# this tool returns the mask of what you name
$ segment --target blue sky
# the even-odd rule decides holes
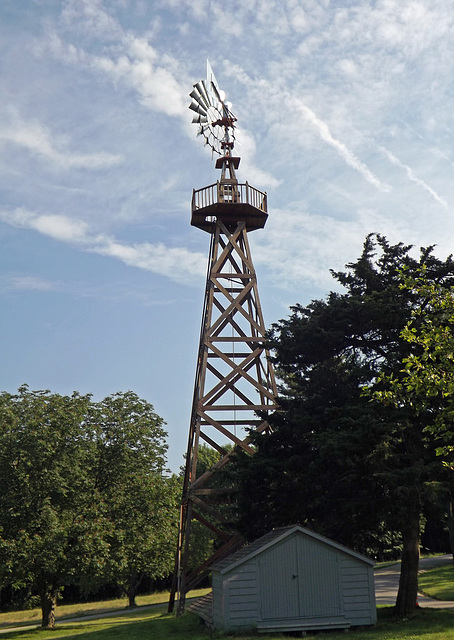
[[[268,192],[269,218],[266,228],[250,235],[266,324],[287,316],[289,305],[325,295],[334,285],[328,269],[339,269],[359,255],[366,233],[377,232],[417,247],[436,243],[439,258],[453,252],[454,160],[454,0],[398,0],[333,2],[322,0],[70,0],[0,0],[0,242],[1,350],[0,389],[13,392],[23,383],[65,394],[77,390],[99,399],[117,391],[132,390],[150,401],[168,424],[170,468],[178,470],[186,444],[204,290],[209,235],[189,225],[191,192],[218,179],[209,150],[203,147],[188,107],[192,85],[204,77],[207,56],[238,120],[237,153],[242,157],[238,178]]]

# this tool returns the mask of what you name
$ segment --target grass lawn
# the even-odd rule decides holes
[[[24,640],[47,640],[59,638],[86,638],[90,640],[142,640],[148,638],[155,640],[209,640],[227,638],[233,638],[216,632],[211,632],[204,627],[196,616],[188,613],[180,618],[167,614],[164,606],[151,610],[130,611],[127,615],[93,621],[83,621],[76,623],[61,623],[53,630],[34,629],[22,632],[12,632],[5,635],[5,639]],[[422,610],[409,620],[397,623],[390,618],[391,608],[385,608],[380,611],[380,619],[377,627],[367,630],[351,631],[348,635],[344,633],[318,633],[315,637],[319,640],[345,640],[350,636],[354,640],[454,640],[454,611],[444,610]],[[258,636],[267,640],[276,640],[285,636],[273,635],[260,636],[254,635],[242,635],[240,640],[257,640]]]
[[[188,613],[179,618],[166,612],[166,604],[153,609],[130,610],[125,615],[93,620],[82,620],[78,622],[60,622],[54,630],[31,629],[24,631],[2,633],[6,640],[48,640],[56,638],[98,640],[143,640],[148,638],[154,640],[217,640],[233,638],[220,633],[207,630],[195,615]],[[317,640],[345,640],[349,637],[353,640],[454,640],[454,610],[434,610],[422,609],[408,620],[397,622],[392,618],[392,607],[387,607],[379,609],[379,622],[375,628],[363,630],[355,630],[348,633],[319,633],[313,637]],[[280,635],[241,635],[239,640],[256,640],[260,638],[267,640],[275,640],[285,637]]]
[[[128,602],[126,598],[122,598],[103,601],[58,606],[56,612],[57,623],[65,619],[90,615],[100,614],[117,611],[123,611],[127,608]],[[37,625],[41,623],[41,610],[38,608],[34,609],[0,613],[0,630],[9,627],[14,626]],[[139,606],[158,604],[164,604],[168,602],[169,596],[168,592],[156,593],[149,595],[139,596],[135,599]],[[211,589],[199,589],[188,594],[188,598],[205,595]]]
[[[426,595],[439,600],[449,600],[454,601],[454,565],[451,564],[421,573],[419,577],[419,589]]]

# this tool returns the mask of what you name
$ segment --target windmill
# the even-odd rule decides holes
[[[191,225],[210,234],[210,249],[186,461],[174,577],[169,604],[171,612],[178,595],[178,613],[184,610],[186,594],[208,575],[211,565],[242,545],[244,541],[229,520],[227,505],[232,503],[235,487],[222,486],[222,469],[230,462],[233,449],[238,448],[251,455],[255,452],[250,445],[250,431],[265,432],[269,430],[267,416],[276,409],[276,387],[274,375],[264,343],[265,329],[258,293],[257,282],[248,240],[248,232],[264,228],[267,218],[267,195],[247,183],[239,183],[235,174],[241,159],[233,155],[236,120],[219,87],[210,65],[207,60],[207,77],[194,85],[189,108],[194,112],[193,122],[199,126],[198,133],[218,157],[214,166],[222,172],[215,184],[193,191]],[[195,567],[190,567],[188,561],[195,520],[215,537],[214,552]],[[200,472],[199,449],[201,443],[217,451],[218,460],[211,468]]]

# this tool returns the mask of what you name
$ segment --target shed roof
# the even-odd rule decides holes
[[[375,561],[344,546],[311,530],[298,525],[292,525],[273,529],[268,533],[211,566],[213,571],[218,571],[223,574],[242,564],[255,556],[264,552],[265,550],[297,532],[309,537],[372,566],[375,565]]]

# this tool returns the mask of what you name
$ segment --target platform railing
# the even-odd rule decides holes
[[[217,181],[217,182],[204,188],[193,191],[192,206],[193,211],[211,206],[218,203],[223,204],[248,204],[261,211],[267,214],[267,194],[253,187],[247,183],[229,183]]]

